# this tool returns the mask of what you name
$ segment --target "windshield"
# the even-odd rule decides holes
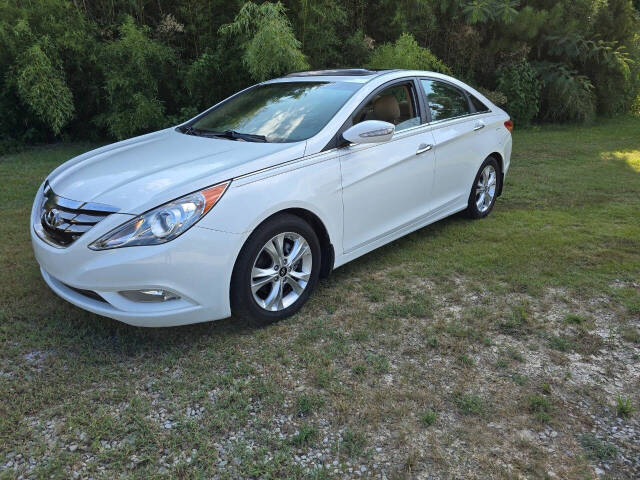
[[[234,132],[236,138],[243,139],[241,134],[265,137],[267,142],[293,142],[305,140],[317,134],[329,121],[361,85],[356,83],[344,82],[286,82],[260,85],[232,98],[199,119],[190,126],[194,132],[209,133]],[[225,138],[233,138],[230,134]]]

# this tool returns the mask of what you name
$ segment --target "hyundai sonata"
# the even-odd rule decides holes
[[[220,319],[234,314],[264,326],[299,311],[319,279],[338,267],[382,245],[464,209],[472,219],[488,216],[501,192],[510,161],[512,124],[508,115],[473,88],[449,76],[422,71],[352,69],[296,73],[247,88],[183,124],[93,150],[66,162],[48,176],[37,192],[31,215],[32,244],[45,281],[58,295],[80,308],[134,325],[161,327]]]

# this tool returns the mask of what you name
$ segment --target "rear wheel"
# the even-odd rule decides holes
[[[321,261],[321,253],[320,244],[314,231],[304,220],[292,214],[280,214],[260,225],[251,235],[243,247],[235,265],[231,283],[230,296],[232,311],[235,316],[241,317],[256,325],[267,325],[292,315],[298,311],[306,301],[318,280]]]
[[[476,176],[472,186],[468,202],[468,206],[466,211],[469,217],[476,219],[486,217],[490,213],[494,206],[499,188],[500,175],[498,162],[492,157],[488,157],[481,166]]]

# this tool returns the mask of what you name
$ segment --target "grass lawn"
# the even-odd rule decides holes
[[[458,215],[409,235],[338,270],[320,286],[307,306],[294,318],[258,331],[232,319],[176,329],[141,330],[84,312],[57,298],[43,283],[30,248],[28,218],[35,190],[46,174],[63,161],[92,147],[72,143],[0,158],[0,478],[142,477],[191,478],[464,478],[633,479],[640,475],[640,119],[623,118],[600,121],[592,127],[551,126],[515,132],[513,161],[504,192],[490,218],[472,222]]]

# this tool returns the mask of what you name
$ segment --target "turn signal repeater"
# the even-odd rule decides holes
[[[94,250],[103,250],[131,246],[157,245],[168,242],[176,238],[190,228],[213,208],[226,191],[232,181],[226,181],[187,195],[162,205],[128,221],[92,243],[89,247]]]

